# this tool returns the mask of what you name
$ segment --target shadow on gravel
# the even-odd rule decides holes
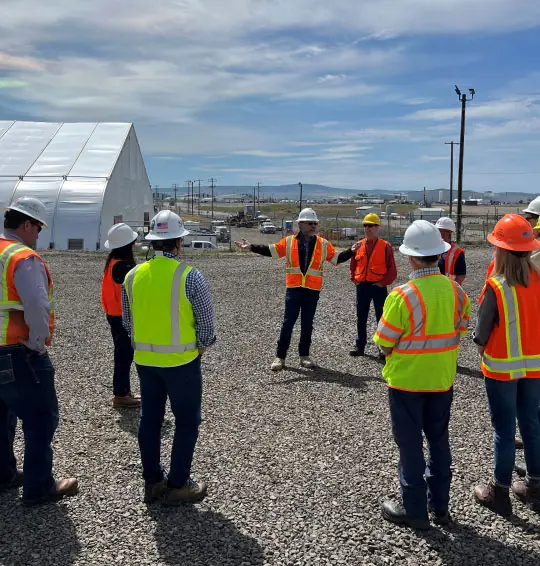
[[[540,562],[540,552],[531,551],[531,549],[519,549],[519,540],[514,541],[516,546],[507,545],[502,541],[480,535],[474,528],[467,525],[457,524],[447,531],[433,530],[423,535],[428,544],[439,556],[445,566],[463,566],[471,564],[485,565],[524,566],[538,566]]]
[[[25,507],[20,500],[16,491],[0,495],[0,564],[12,566],[46,565],[65,566],[72,566],[76,561],[81,549],[73,522],[68,515],[69,511],[65,505],[52,503],[34,507]]]
[[[301,382],[335,383],[345,387],[363,390],[367,390],[367,382],[374,381],[381,382],[383,378],[378,375],[366,375],[362,376],[321,367],[317,367],[311,370],[287,367],[286,370],[300,375],[295,378],[272,382],[273,385],[280,385]]]
[[[484,377],[481,370],[479,369],[471,369],[467,367],[459,365],[457,367],[457,374],[462,375],[479,379],[484,379]]]
[[[139,419],[139,410],[135,409],[130,409],[119,411],[119,415],[116,422],[123,431],[136,436],[138,435]],[[174,428],[173,422],[166,417],[163,423],[162,430],[162,438],[166,438],[169,437]]]
[[[240,532],[236,527],[233,522],[221,514],[210,511],[199,510],[193,506],[188,505],[170,509],[159,507],[152,507],[147,510],[156,524],[155,537],[160,558],[165,564],[177,566],[210,565],[245,566],[255,566],[264,564],[264,552],[258,542],[253,538]]]

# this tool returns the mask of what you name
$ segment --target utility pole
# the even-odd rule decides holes
[[[473,100],[475,95],[475,89],[469,88],[470,98],[467,98],[467,94],[462,94],[457,85],[455,87],[456,93],[461,102],[461,121],[460,144],[459,170],[458,175],[458,201],[457,212],[456,235],[456,239],[458,243],[461,241],[462,219],[462,205],[463,183],[464,148],[465,138],[465,129],[466,107],[467,102]]]
[[[193,182],[198,182],[198,214],[200,217],[201,211],[201,179],[198,179]]]
[[[174,203],[175,213],[177,210],[177,185],[176,182],[173,186],[174,192]]]
[[[303,187],[301,182],[298,183],[300,191],[299,209],[301,212],[302,208],[302,199]]]
[[[427,207],[428,203],[427,204],[426,191],[426,187],[424,186],[423,192],[424,200],[423,198],[424,202],[424,207],[428,208]]]
[[[189,203],[190,195],[190,186],[191,182],[192,181],[188,180],[184,182],[187,186],[187,200],[186,202],[188,215],[190,212],[190,207]]]
[[[255,197],[256,187],[253,187],[253,218],[257,217],[256,216],[255,209]]]
[[[213,220],[214,218],[214,191],[216,179],[213,178],[209,179],[209,180],[211,191],[211,216]]]
[[[258,182],[257,185],[257,208],[259,211],[260,207],[260,182]]]
[[[445,142],[445,145],[451,145],[450,162],[450,184],[449,191],[450,189],[449,208],[449,216],[452,217],[453,201],[453,190],[454,172],[453,174],[454,168],[454,145],[460,145],[459,143],[452,141],[450,142]]]
[[[191,212],[193,216],[194,214],[194,181],[191,181]]]

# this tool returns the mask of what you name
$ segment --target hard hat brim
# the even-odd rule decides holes
[[[417,250],[410,248],[404,244],[400,245],[399,251],[402,255],[416,257],[428,257],[432,256],[439,255],[448,251],[451,247],[451,245],[445,242],[440,242],[442,244],[435,248],[429,249],[423,249]]]
[[[184,237],[190,234],[190,231],[184,229],[176,233],[164,235],[157,234],[150,232],[148,234],[144,239],[150,241],[165,240],[170,240]]]
[[[8,206],[3,210],[13,210],[18,212],[41,223],[43,228],[47,229],[49,227],[48,224],[41,219],[34,215],[30,214],[25,210],[23,210],[16,206]]]
[[[113,243],[111,246],[111,242],[107,239],[104,243],[105,250],[106,249],[112,250],[121,248],[133,243],[138,239],[138,233],[133,231],[132,234],[133,238],[129,241],[125,243],[121,244],[114,245]]]
[[[531,241],[520,244],[511,244],[496,238],[492,233],[487,236],[487,241],[496,247],[504,249],[511,251],[515,251],[522,252],[533,251],[540,248],[540,241],[536,239],[532,239]]]

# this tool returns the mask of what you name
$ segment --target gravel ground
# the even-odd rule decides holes
[[[380,518],[379,501],[386,495],[398,496],[397,452],[391,435],[385,385],[380,376],[381,365],[374,357],[357,360],[347,355],[355,336],[354,289],[348,278],[348,267],[329,268],[316,319],[312,354],[321,367],[314,371],[299,369],[296,348],[290,353],[290,368],[276,375],[269,370],[283,313],[284,267],[266,258],[241,253],[193,257],[192,261],[210,280],[216,305],[218,344],[203,357],[205,389],[202,427],[194,464],[194,476],[209,481],[209,496],[201,505],[170,510],[142,504],[142,485],[137,439],[137,413],[111,409],[112,342],[98,300],[103,257],[95,255],[47,254],[47,259],[55,279],[58,329],[52,355],[56,368],[62,419],[55,440],[55,466],[57,477],[76,475],[80,478],[81,494],[62,503],[24,509],[14,493],[0,495],[0,565],[236,565],[453,565],[540,565],[539,517],[515,501],[515,516],[508,522],[473,504],[471,491],[476,482],[489,479],[492,467],[491,429],[477,355],[469,338],[462,347],[451,428],[454,465],[451,506],[457,525],[423,534],[393,526]],[[486,248],[468,250],[469,274],[465,286],[475,306],[490,254]],[[173,425],[169,412],[163,435],[167,456],[171,446]],[[409,269],[400,257],[400,283],[404,282]]]

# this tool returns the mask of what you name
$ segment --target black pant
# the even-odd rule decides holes
[[[284,319],[279,339],[277,345],[277,357],[285,359],[290,345],[293,329],[299,315],[301,316],[301,329],[299,347],[299,356],[309,356],[313,327],[313,322],[316,310],[320,292],[304,288],[288,288],[286,292],[285,301],[285,308]]]
[[[367,339],[367,323],[371,301],[373,301],[374,305],[376,319],[378,323],[382,315],[385,300],[388,294],[387,287],[380,287],[370,282],[363,282],[356,285],[356,298],[357,320],[357,331],[356,348],[363,351],[366,345]]]
[[[437,514],[444,514],[448,511],[450,487],[452,477],[451,468],[451,456],[448,430],[453,394],[453,388],[446,392],[410,392],[389,388],[389,404],[394,438],[400,452],[399,475],[403,504],[408,515],[412,518],[426,519],[428,504]],[[424,456],[422,431],[427,439],[429,454],[427,465]]]
[[[114,346],[114,362],[113,391],[115,396],[124,396],[131,392],[130,381],[130,373],[131,365],[133,361],[134,353],[129,336],[122,324],[122,316],[113,316],[107,315],[107,319],[110,325]]]

